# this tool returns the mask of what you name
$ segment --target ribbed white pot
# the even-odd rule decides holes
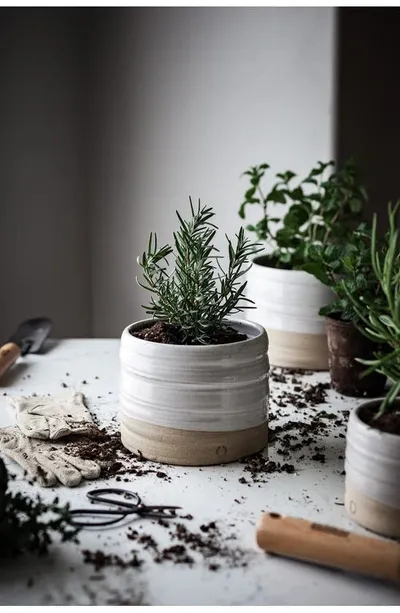
[[[268,331],[269,343],[269,356],[271,365],[283,367],[322,370],[328,370],[328,351],[324,319],[318,314],[321,307],[329,303],[332,298],[332,292],[312,275],[303,271],[278,269],[260,264],[265,256],[255,257],[252,267],[248,270],[246,296],[254,301],[256,308],[248,311],[247,316],[264,327]]]
[[[363,422],[360,418],[364,411],[370,407],[377,409],[382,399],[376,399],[362,404],[350,414],[347,431],[345,469],[346,473],[345,484],[345,507],[351,518],[364,527],[382,535],[396,538],[400,537],[400,436],[383,432],[372,427]]]
[[[266,331],[259,325],[247,321],[229,320],[228,324],[240,332],[247,335],[248,339],[240,342],[220,345],[193,346],[164,344],[147,341],[133,336],[130,332],[150,325],[154,321],[147,319],[128,326],[122,333],[120,349],[120,380],[119,411],[122,441],[125,447],[151,460],[180,465],[204,465],[230,462],[263,449],[267,445],[268,427],[268,339]]]

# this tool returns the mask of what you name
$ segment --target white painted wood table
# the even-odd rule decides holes
[[[0,605],[73,605],[134,604],[138,602],[151,605],[400,605],[400,591],[394,586],[354,575],[267,555],[255,545],[255,524],[263,509],[300,517],[363,533],[347,516],[343,506],[343,460],[345,440],[334,427],[330,434],[317,441],[324,450],[325,464],[311,460],[312,449],[298,449],[289,460],[295,467],[295,474],[273,473],[261,487],[238,482],[243,477],[249,477],[241,463],[222,466],[198,468],[162,467],[172,479],[168,483],[152,474],[137,478],[128,483],[116,483],[115,478],[94,482],[86,482],[74,489],[61,487],[39,490],[42,497],[48,501],[58,494],[61,503],[69,502],[72,507],[86,506],[85,493],[96,486],[117,485],[137,491],[148,504],[176,504],[194,517],[187,527],[196,532],[202,524],[215,520],[226,535],[237,534],[235,544],[245,549],[246,568],[230,568],[222,562],[218,572],[209,570],[207,563],[199,557],[192,567],[166,562],[157,565],[149,553],[143,551],[144,565],[139,569],[107,567],[97,572],[83,560],[82,549],[103,550],[125,558],[136,544],[126,538],[128,526],[104,530],[86,530],[80,534],[80,545],[55,543],[47,559],[25,556],[3,566],[0,575]],[[5,395],[53,394],[62,391],[62,383],[84,392],[89,407],[106,426],[117,413],[119,369],[119,339],[77,339],[50,343],[50,348],[44,355],[28,356],[17,363],[2,384],[0,392],[0,426],[13,424],[13,415]],[[317,409],[342,414],[343,409],[351,410],[358,401],[341,398],[329,389],[327,404],[319,405]],[[164,546],[173,545],[167,531],[149,520],[134,520],[133,526],[164,541]],[[12,472],[19,476],[11,488],[35,495],[39,488],[26,483],[15,464],[7,462]],[[295,411],[290,405],[281,410],[272,400],[271,411],[307,420],[316,410]],[[294,389],[289,377],[289,383],[270,382],[273,397]],[[302,381],[328,381],[328,373],[303,375]],[[270,445],[269,459],[283,462],[275,444]],[[283,424],[288,417],[282,416],[270,425]]]

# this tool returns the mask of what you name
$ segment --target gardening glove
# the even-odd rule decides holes
[[[73,487],[79,484],[83,479],[94,479],[100,476],[100,465],[91,460],[84,460],[64,452],[65,442],[46,441],[25,436],[17,426],[0,429],[0,450],[8,457],[16,462],[33,478],[43,487],[54,486],[58,481],[68,487]]]
[[[16,412],[16,420],[21,430],[26,436],[39,439],[49,439],[54,440],[72,434],[86,434],[93,430],[94,424],[90,414],[84,403],[82,393],[69,391],[52,396],[16,397],[10,398]]]

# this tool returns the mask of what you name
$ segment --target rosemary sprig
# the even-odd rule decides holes
[[[221,257],[213,243],[217,228],[211,221],[215,214],[211,208],[198,205],[196,211],[190,198],[191,219],[185,221],[177,211],[180,228],[173,234],[174,248],[168,245],[158,248],[157,234],[150,234],[147,250],[137,260],[142,269],[143,281],[137,280],[138,284],[151,293],[150,304],[143,307],[154,319],[165,322],[181,331],[183,343],[208,344],[216,332],[224,327],[224,319],[228,316],[252,307],[253,301],[244,296],[244,292],[247,282],[242,280],[251,265],[249,257],[261,250],[261,246],[253,243],[245,236],[244,229],[240,228],[234,244],[227,236],[229,264],[225,272],[220,264]],[[174,259],[174,267],[170,272],[168,258],[171,254]]]
[[[393,206],[388,204],[389,229],[383,242],[378,241],[377,232],[377,217],[375,213],[373,221],[371,245],[371,260],[373,269],[385,299],[384,301],[377,301],[364,294],[354,294],[345,278],[341,283],[347,297],[352,303],[361,323],[360,329],[366,336],[375,341],[385,344],[389,349],[384,352],[377,352],[374,360],[365,361],[360,359],[359,361],[369,367],[363,374],[364,376],[376,370],[389,378],[393,384],[382,403],[376,416],[377,417],[392,409],[392,405],[400,393],[400,247],[400,234],[395,223],[400,206],[400,201]]]
[[[69,505],[60,506],[58,498],[54,499],[52,503],[44,503],[39,496],[34,499],[20,493],[12,493],[7,490],[7,474],[4,464],[0,458],[0,559],[13,557],[29,551],[40,556],[47,553],[55,535],[59,536],[62,542],[69,541],[76,542],[79,529],[70,525]]]

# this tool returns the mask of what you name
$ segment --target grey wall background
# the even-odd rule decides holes
[[[147,298],[135,284],[136,257],[146,246],[148,233],[157,231],[162,242],[169,241],[176,226],[175,210],[188,213],[188,195],[214,207],[217,225],[222,229],[216,245],[223,249],[225,244],[224,231],[231,235],[238,231],[241,221],[237,212],[246,185],[240,174],[251,164],[267,161],[278,171],[288,166],[305,173],[318,158],[331,158],[333,151],[333,103],[334,9],[168,9],[107,10],[98,23],[96,52],[92,58],[94,93],[91,165],[91,219],[93,259],[94,334],[117,336],[123,326],[143,316],[141,305]]]
[[[119,336],[123,327],[144,314],[140,306],[146,298],[135,284],[136,256],[143,250],[149,231],[157,231],[162,241],[169,240],[176,223],[175,210],[188,211],[188,195],[214,207],[221,230],[218,245],[224,246],[224,232],[235,234],[241,221],[236,213],[246,184],[239,176],[249,165],[267,161],[275,172],[289,167],[302,175],[317,161],[361,151],[375,195],[387,181],[382,144],[391,139],[399,125],[393,104],[385,107],[393,125],[382,137],[379,156],[365,133],[367,124],[376,126],[381,101],[378,91],[370,92],[368,81],[375,74],[375,87],[386,87],[394,68],[381,75],[379,52],[387,62],[395,43],[378,44],[373,18],[343,9],[337,22],[334,8],[265,8],[0,9],[0,222],[4,259],[0,300],[0,337],[5,339],[20,319],[44,313],[55,318],[55,336]],[[353,38],[362,18],[370,27]],[[379,36],[384,35],[386,19],[381,16]],[[371,39],[377,43],[366,53]],[[379,128],[371,129],[379,140]],[[375,172],[379,157],[381,173]]]
[[[83,34],[78,11],[38,9],[0,9],[0,225],[2,252],[0,304],[0,338],[4,341],[22,319],[42,314],[55,317],[55,334],[66,336],[83,336],[91,333],[91,313],[90,272],[87,203],[85,195],[86,166],[82,79]]]

